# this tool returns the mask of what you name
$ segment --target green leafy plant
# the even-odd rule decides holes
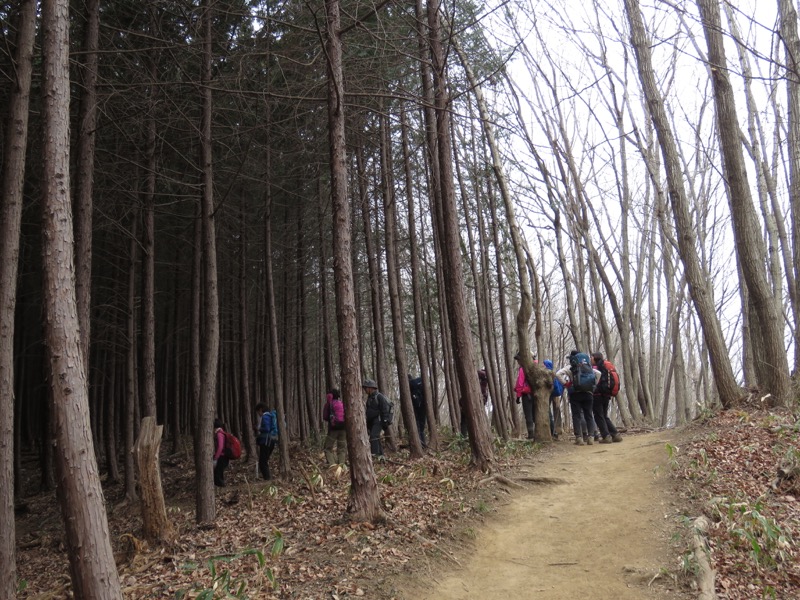
[[[666,442],[665,446],[668,456],[670,466],[674,469],[678,466],[677,456],[679,449],[678,447]]]
[[[269,582],[270,587],[275,588],[276,582],[271,569],[266,569],[266,561],[263,551],[256,549],[247,549],[237,553],[212,556],[206,563],[212,580],[210,587],[199,588],[199,593],[195,596],[195,600],[217,600],[236,599],[243,600],[248,598],[246,593],[251,586],[254,592],[260,591],[264,580]],[[255,557],[258,565],[256,572],[256,577],[249,580],[244,575],[234,576],[230,568],[231,563],[249,556]],[[177,591],[175,596],[176,600],[181,600],[187,597],[190,589],[184,588]],[[189,562],[180,567],[184,570],[194,571],[198,567],[197,563]]]
[[[284,539],[282,534],[279,530],[275,529],[273,531],[273,541],[270,554],[273,559],[277,558],[283,552],[284,548]]]

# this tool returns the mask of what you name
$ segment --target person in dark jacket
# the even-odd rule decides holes
[[[258,403],[255,408],[257,417],[258,427],[256,431],[256,442],[259,450],[258,459],[258,466],[261,477],[265,480],[270,480],[271,476],[268,461],[275,448],[277,440],[271,434],[273,424],[274,412],[268,410],[267,406],[263,403]]]
[[[605,444],[616,442],[622,442],[622,437],[617,430],[613,422],[608,416],[608,412],[611,401],[609,382],[609,374],[605,364],[605,360],[602,353],[597,352],[591,355],[594,368],[601,373],[598,384],[595,388],[593,396],[593,412],[596,424],[602,437],[600,443]]]
[[[374,380],[367,379],[362,383],[362,388],[367,397],[366,400],[365,413],[370,440],[371,454],[376,457],[383,457],[383,450],[381,442],[381,434],[384,428],[388,428],[391,423],[391,409],[389,401],[386,396],[379,392],[377,384]]]
[[[408,375],[411,397],[416,423],[420,441],[423,448],[427,447],[425,433],[425,428],[427,417],[425,402],[423,382],[421,377],[413,378],[411,374]]]
[[[214,482],[215,486],[221,487],[225,487],[225,471],[229,463],[229,459],[225,452],[225,443],[226,439],[224,426],[220,419],[215,418],[214,423],[214,429],[215,451],[213,457],[213,464]]]

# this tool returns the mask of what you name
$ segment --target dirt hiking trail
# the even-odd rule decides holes
[[[533,461],[521,466],[521,473],[505,473],[508,477],[554,478],[558,483],[538,483],[525,490],[515,491],[513,501],[479,527],[471,554],[460,557],[461,568],[439,576],[431,587],[417,597],[439,600],[496,599],[502,600],[533,599],[657,600],[684,598],[669,577],[661,574],[662,567],[675,571],[678,560],[669,539],[675,524],[666,474],[668,463],[667,447],[671,431],[624,437],[624,442],[580,447],[566,441],[555,443]]]

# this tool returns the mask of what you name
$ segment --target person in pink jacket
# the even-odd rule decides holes
[[[516,400],[517,404],[522,403],[523,411],[525,418],[528,439],[533,439],[535,426],[534,397],[530,386],[525,375],[523,368],[519,365],[517,381],[515,386]],[[519,363],[519,352],[514,358]],[[536,359],[534,355],[534,363]]]
[[[215,451],[213,456],[214,474],[214,485],[220,487],[225,487],[224,473],[229,463],[229,459],[226,455],[225,450],[225,445],[226,437],[223,423],[217,418],[214,422],[214,429]]]

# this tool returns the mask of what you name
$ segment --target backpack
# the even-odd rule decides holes
[[[394,403],[385,396],[381,394],[378,394],[386,404],[386,408],[385,415],[381,414],[381,418],[383,419],[382,424],[385,426],[391,426],[393,422],[394,418]],[[380,397],[379,400],[380,403]]]
[[[235,460],[241,458],[241,444],[238,438],[231,433],[224,430],[225,439],[224,452],[227,458]]]
[[[596,381],[593,369],[592,369],[588,355],[584,353],[578,353],[571,358],[571,368],[573,375],[573,382],[572,389],[577,392],[591,392],[594,390]]]
[[[344,416],[345,414],[343,401],[339,398],[331,398],[329,405],[329,422],[332,428],[340,428],[344,423]]]
[[[268,413],[270,417],[270,423],[269,438],[276,440],[279,438],[278,423],[277,415],[275,410],[273,410]]]
[[[414,379],[410,380],[410,390],[412,403],[413,407],[418,409],[424,407],[424,395],[422,381],[421,377]]]
[[[620,387],[620,380],[619,375],[611,361],[605,360],[600,370],[601,372],[601,377],[598,383],[597,390],[601,394],[615,397],[619,393]]]

